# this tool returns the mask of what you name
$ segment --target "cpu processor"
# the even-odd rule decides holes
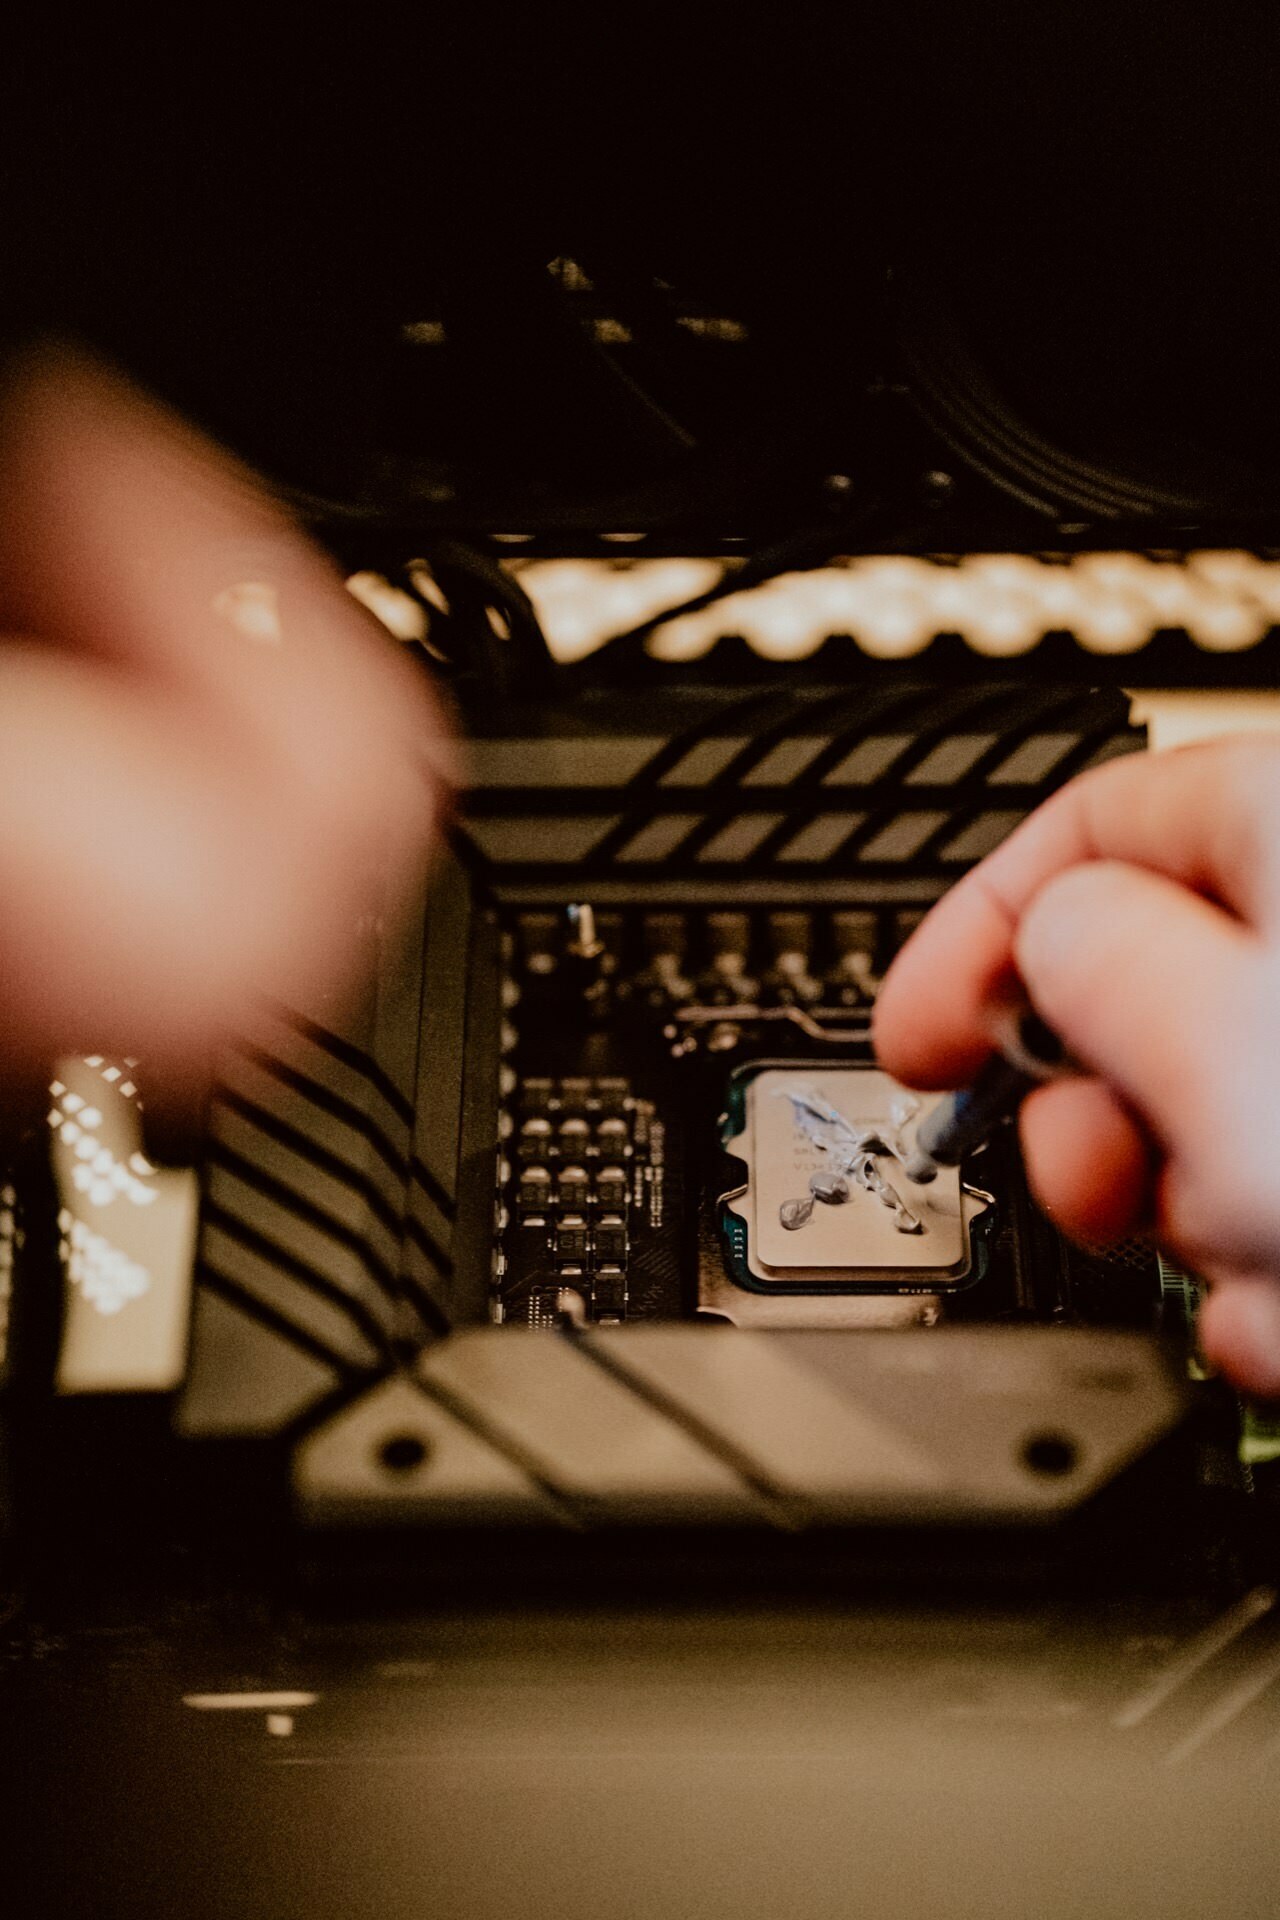
[[[928,1185],[914,1183],[906,1174],[916,1127],[938,1098],[912,1094],[879,1069],[841,1064],[768,1062],[741,1071],[731,1081],[721,1139],[731,1159],[742,1164],[743,1180],[721,1196],[720,1222],[727,1262],[734,1281],[754,1292],[815,1294],[861,1292],[937,1293],[969,1283],[979,1273],[993,1214],[991,1197],[966,1181],[960,1169],[945,1169]]]

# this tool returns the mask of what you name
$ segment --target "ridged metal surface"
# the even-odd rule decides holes
[[[573,734],[553,709],[535,714],[527,734],[482,735],[471,742],[473,784],[466,800],[465,834],[480,861],[499,872],[577,873],[643,883],[657,873],[707,884],[726,875],[807,879],[811,876],[951,880],[995,845],[1051,790],[1078,771],[1141,745],[1121,694],[1024,683],[965,688],[785,687],[706,699],[643,697],[616,701],[614,735]]]
[[[809,1525],[1049,1522],[1080,1505],[1177,1424],[1186,1394],[1159,1348],[1144,1336],[1114,1331],[974,1328],[898,1333],[762,1333],[671,1324],[607,1329],[581,1335],[499,1328],[470,1329],[424,1353],[412,1377],[382,1384],[305,1440],[295,1460],[295,1498],[302,1517],[313,1524],[434,1526],[515,1521],[581,1528],[622,1523],[754,1524],[787,1529]]]
[[[265,1433],[300,1420],[317,1404],[386,1372],[396,1357],[445,1332],[453,1318],[451,1298],[462,1061],[461,1035],[470,890],[466,875],[449,862],[438,878],[425,917],[368,930],[370,983],[364,998],[347,1012],[274,1010],[252,1037],[229,1050],[221,1066],[203,1172],[191,1363],[179,1423],[187,1434]],[[258,1382],[256,1399],[242,1389],[249,1372]]]

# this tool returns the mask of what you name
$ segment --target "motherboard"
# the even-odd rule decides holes
[[[278,1576],[375,1579],[386,1558],[465,1580],[521,1560],[555,1582],[569,1563],[727,1567],[867,1565],[944,1551],[976,1566],[990,1548],[1072,1556],[1073,1527],[1102,1527],[1109,1547],[1073,1556],[1080,1567],[1181,1566],[1187,1551],[1235,1554],[1236,1528],[1186,1519],[1222,1496],[1249,1532],[1271,1457],[1256,1419],[1251,1461],[1240,1455],[1240,1410],[1195,1358],[1196,1284],[1143,1240],[1094,1249],[1069,1243],[1034,1202],[1011,1125],[928,1185],[913,1174],[915,1134],[937,1097],[896,1084],[876,1061],[871,1022],[880,981],[935,899],[1072,772],[1142,745],[1121,696],[1063,684],[835,684],[793,673],[745,688],[669,674],[648,686],[471,712],[471,785],[420,910],[370,922],[361,1000],[273,1008],[224,1053],[198,1169],[163,1166],[148,1134],[147,1064],[89,1056],[60,1064],[36,1160],[13,1190],[14,1354],[37,1387],[8,1405],[35,1468],[28,1495],[73,1515],[64,1537],[123,1565],[143,1539],[187,1569],[256,1557]]]

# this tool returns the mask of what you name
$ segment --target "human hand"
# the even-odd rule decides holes
[[[421,679],[344,589],[342,580],[245,470],[107,367],[78,351],[45,349],[12,367],[0,403],[0,997],[0,1081],[9,1091],[38,1082],[57,1053],[90,1050],[141,1057],[178,1106],[225,1031],[244,1024],[258,995],[311,999],[345,983],[357,919],[412,887],[422,871],[448,761],[442,717]]]
[[[1280,1396],[1280,743],[1250,737],[1117,760],[1070,782],[948,893],[907,943],[886,978],[875,1012],[876,1051],[887,1070],[911,1085],[933,1088],[965,1084],[992,1050],[994,1024],[1019,985],[1088,1073],[1036,1089],[1023,1104],[1019,1127],[1028,1175],[1042,1207],[1067,1234],[1093,1245],[1148,1229],[1171,1254],[1212,1283],[1199,1325],[1205,1355],[1243,1390]]]

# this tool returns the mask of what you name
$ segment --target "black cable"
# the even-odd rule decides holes
[[[808,570],[826,564],[835,553],[847,551],[854,540],[860,543],[879,517],[881,503],[873,498],[834,525],[829,522],[797,530],[750,556],[741,567],[726,574],[715,586],[672,606],[666,607],[631,629],[611,636],[588,656],[563,671],[567,681],[576,682],[594,675],[601,668],[623,674],[641,672],[649,662],[645,643],[657,629],[677,619],[700,612],[726,598],[755,587],[783,573]]]
[[[557,670],[532,601],[517,579],[482,550],[452,537],[432,540],[423,556],[450,609],[444,619],[455,629],[441,650],[454,656],[457,665],[477,673],[498,698],[528,697],[546,693],[554,683]],[[490,610],[500,615],[509,635],[504,639],[489,617]],[[446,643],[451,636],[459,643],[455,650]]]

